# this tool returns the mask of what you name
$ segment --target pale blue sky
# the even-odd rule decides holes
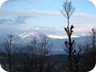
[[[7,2],[3,3],[2,7],[1,5],[0,14],[0,32],[9,33],[13,33],[11,32],[18,33],[29,32],[34,31],[41,32],[48,35],[66,35],[63,29],[65,26],[66,28],[66,20],[64,16],[62,15],[60,11],[64,10],[62,6],[65,0],[8,0]],[[70,0],[72,3],[75,9],[75,11],[73,15],[70,20],[70,23],[74,25],[75,27],[74,31],[74,35],[76,35],[80,36],[86,34],[90,31],[90,29],[94,27],[96,23],[96,9],[95,7],[90,1],[86,0]]]

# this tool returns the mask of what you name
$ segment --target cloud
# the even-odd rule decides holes
[[[29,25],[28,24],[24,26],[26,26],[25,30],[26,28],[26,31],[32,31],[41,32],[45,34],[57,34],[58,36],[58,32],[60,34],[63,32],[58,30],[54,27],[41,26]]]
[[[96,24],[96,15],[85,14],[81,13],[83,14],[78,13],[80,14],[74,14],[71,18],[72,25],[73,24],[85,24],[83,25],[87,24],[92,26]]]
[[[54,34],[58,35],[58,33],[61,35],[65,34],[62,25],[60,28],[53,26],[55,27],[51,27],[39,26],[37,25],[36,27],[34,23],[30,24],[28,24],[26,20],[31,17],[35,18],[48,16],[48,17],[52,18],[50,17],[52,16],[56,18],[57,17],[58,19],[58,15],[63,21],[62,17],[63,17],[61,13],[55,12],[44,11],[34,10],[25,10],[19,11],[21,10],[17,11],[19,10],[1,10],[0,13],[1,18],[0,19],[0,24],[5,24],[3,25],[8,24],[12,25],[8,27],[11,29],[13,30],[11,31],[17,30],[19,33],[19,29],[21,33],[21,31],[37,31],[42,32],[48,34]],[[95,26],[96,20],[95,22],[96,16],[94,15],[95,16],[87,14],[83,14],[77,13],[79,14],[74,14],[71,19],[71,24],[74,24],[75,27],[74,32],[75,36],[77,33],[77,35],[81,35],[85,33],[88,33],[91,29],[93,26],[94,24]],[[60,29],[61,27],[62,29],[62,30]],[[44,23],[46,23],[45,21]],[[5,27],[4,29],[6,29]]]
[[[12,23],[13,20],[9,19],[0,19],[0,24],[7,24],[8,22],[8,24]]]
[[[40,10],[42,11],[38,10],[7,10],[1,9],[0,12],[0,16],[18,16],[16,15],[21,16],[35,16],[33,15],[38,16],[61,16],[63,14],[56,12],[44,11]]]
[[[12,10],[10,10],[6,9],[8,10],[2,9],[0,11],[0,16],[29,16],[33,17],[31,16],[35,17],[40,16],[38,17],[47,16],[63,16],[61,12],[54,12],[42,10],[14,10],[16,9]],[[72,18],[96,18],[96,16],[94,15],[87,14],[83,13],[77,13],[73,14]]]
[[[53,12],[45,11],[29,10],[2,10],[1,8],[0,13],[0,24],[24,24],[28,18],[32,17],[33,18],[41,17],[52,16],[60,16],[60,13]]]
[[[80,35],[80,36],[84,35],[88,35],[92,28],[96,27],[95,25],[87,24],[80,24],[74,28],[74,34]]]
[[[18,16],[13,20],[15,20],[14,23],[17,24],[25,24],[27,22],[25,22],[27,18],[30,18],[27,16]]]
[[[10,17],[6,18],[8,17],[2,18],[0,18],[0,24],[25,24],[27,22],[25,22],[28,17],[26,16],[18,16],[16,17],[12,17],[8,18]]]
[[[54,35],[61,35],[62,33],[65,34],[63,33],[64,31],[63,32],[56,29],[55,27],[39,26],[38,26],[31,24],[13,24],[11,23],[9,24],[4,25],[6,24],[0,24],[0,33],[17,33],[30,32],[38,32],[46,34],[47,35],[51,35],[49,34]]]

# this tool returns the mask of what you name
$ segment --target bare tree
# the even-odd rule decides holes
[[[10,34],[8,34],[7,37],[3,43],[4,50],[6,55],[7,55],[8,66],[9,72],[12,72],[12,62],[13,62],[12,58],[13,52],[13,47],[15,50],[14,45],[14,35]]]
[[[92,70],[94,68],[96,61],[96,29],[94,28],[93,28],[90,33],[91,35],[89,36],[91,36],[89,40],[91,40],[88,42],[91,42],[89,48],[90,46],[89,50],[87,47],[87,51],[86,58],[88,58],[90,59],[88,60],[90,65],[89,68],[90,66],[89,70]],[[88,59],[86,59],[86,60],[87,60]],[[87,66],[88,66],[88,65],[87,64]]]
[[[91,35],[90,41],[91,39],[91,44],[94,51],[96,48],[96,29],[94,27],[90,33]]]
[[[91,32],[91,48],[92,46],[91,51],[92,55],[93,59],[92,57],[93,62],[93,66],[95,64],[96,56],[95,57],[96,53],[96,29],[94,27]]]
[[[74,11],[74,9],[71,3],[72,2],[69,2],[66,0],[66,2],[64,2],[62,14],[64,15],[67,20],[67,26],[68,27],[64,28],[66,32],[68,37],[68,41],[65,41],[65,44],[67,48],[66,51],[68,53],[69,63],[69,70],[72,71],[73,70],[72,65],[72,55],[74,43],[76,41],[72,40],[71,36],[72,36],[74,26],[72,24],[70,27],[70,18]]]
[[[38,38],[34,37],[31,41],[31,42],[26,45],[25,46],[25,50],[22,50],[21,53],[22,51],[24,52],[19,55],[19,56],[21,60],[22,64],[22,69],[23,67],[22,71],[25,72],[45,72],[46,71],[47,72],[49,67],[47,67],[51,65],[47,65],[50,63],[47,64],[48,59],[47,55],[48,56],[50,51],[52,47],[52,45],[48,38],[46,37],[42,38],[40,41],[36,39]]]
[[[47,66],[48,57],[46,56],[48,56],[50,51],[52,47],[52,44],[47,37],[44,37],[44,39],[43,37],[39,43],[39,61],[40,65],[39,68],[40,72],[46,72],[47,69],[48,71],[48,64]]]
[[[27,44],[22,48],[24,50],[20,50],[20,52],[18,53],[20,53],[19,57],[21,60],[20,59],[21,65],[21,71],[26,72],[38,72],[38,60],[37,56],[38,44],[36,37],[34,37],[31,41],[31,42]]]
[[[91,30],[93,31],[90,32],[90,37],[85,38],[88,40],[88,41],[82,45],[78,46],[82,49],[82,53],[79,55],[81,56],[79,62],[79,71],[82,72],[87,72],[93,69],[95,65],[96,61],[96,29],[95,28]]]

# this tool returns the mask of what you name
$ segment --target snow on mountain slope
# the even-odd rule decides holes
[[[37,32],[26,32],[18,35],[14,35],[14,39],[16,43],[22,46],[22,44],[24,44],[30,42],[35,36],[37,40],[40,40],[45,37],[48,37],[50,41],[51,41],[53,45],[52,50],[53,51],[57,52],[55,51],[61,52],[59,51],[64,51],[64,48],[63,50],[62,45],[64,45],[64,42],[67,41],[67,38],[62,39],[58,38],[55,38],[49,37],[47,35]],[[71,38],[75,40],[76,44],[83,44],[90,41],[88,41],[89,36],[80,36],[82,37],[77,37]],[[4,36],[0,35],[0,42],[2,42],[5,38],[7,36]]]
[[[18,36],[22,38],[21,39],[25,41],[29,41],[33,39],[34,37],[39,40],[40,40],[45,37],[48,37],[46,35],[38,32],[26,32],[21,34]]]

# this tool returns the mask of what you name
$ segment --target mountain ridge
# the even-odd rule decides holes
[[[41,40],[43,37],[47,37],[51,43],[52,41],[53,47],[52,47],[52,51],[54,55],[54,52],[55,52],[55,54],[61,53],[61,54],[64,53],[62,51],[64,51],[64,48],[62,47],[64,44],[65,41],[67,41],[67,38],[64,38],[64,39],[59,39],[59,38],[50,38],[50,37],[48,37],[48,36],[42,33],[39,33],[39,32],[25,32],[17,35],[14,35],[14,39],[16,41],[17,44],[22,45],[22,44],[25,44],[31,42],[32,39],[33,39],[35,36],[37,40]],[[78,44],[83,44],[83,43],[87,42],[87,38],[89,38],[89,36],[81,36],[81,37],[72,38],[72,40],[75,40],[76,43],[78,45]],[[2,36],[2,35],[0,35],[0,42],[3,42],[4,37],[6,37],[6,36]],[[53,51],[55,51],[53,52]],[[2,37],[3,37],[3,38]],[[64,52],[65,53],[65,52]]]

